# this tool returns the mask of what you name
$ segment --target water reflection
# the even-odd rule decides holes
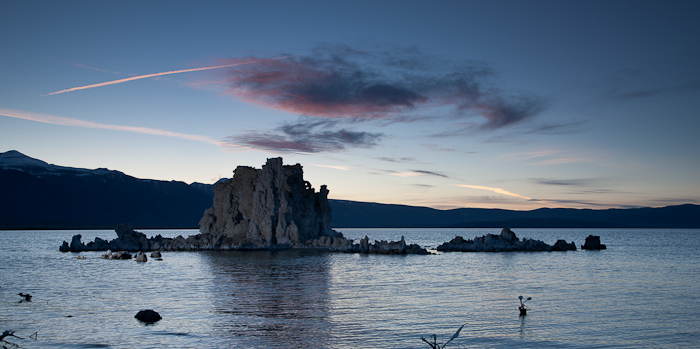
[[[211,298],[215,315],[212,329],[235,343],[264,347],[328,347],[328,339],[331,327],[328,320],[329,308],[329,257],[325,252],[291,251],[274,251],[203,252],[202,257],[204,263],[209,265],[213,278]]]
[[[520,316],[519,339],[523,340],[527,339],[528,335],[528,333],[526,325],[526,316]]]

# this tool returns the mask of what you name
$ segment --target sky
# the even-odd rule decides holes
[[[411,205],[447,209],[468,207],[528,210],[544,207],[596,209],[700,204],[700,1],[685,1],[117,1],[28,1],[0,1],[0,152],[14,150],[59,166],[115,169],[137,178],[209,183],[231,176],[238,165],[260,168],[268,158],[283,157],[285,164],[303,164],[305,178],[316,188],[327,184],[331,199]]]

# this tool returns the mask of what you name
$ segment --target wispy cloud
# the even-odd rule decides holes
[[[350,166],[341,166],[327,165],[313,164],[309,164],[312,166],[327,168],[346,171],[350,170]]]
[[[438,111],[444,117],[471,118],[478,115],[486,119],[478,125],[484,129],[494,129],[521,122],[540,113],[546,105],[541,97],[507,93],[495,86],[492,69],[483,63],[469,62],[454,62],[430,56],[415,48],[384,48],[367,50],[337,45],[325,45],[312,50],[310,54],[289,56],[282,60],[262,60],[225,71],[231,87],[231,93],[246,101],[291,113],[317,117],[394,120],[402,122],[433,118]]]
[[[565,134],[578,133],[582,131],[585,123],[582,121],[571,121],[573,122],[553,123],[547,123],[535,126],[531,129],[524,131],[528,134],[551,134],[558,135]]]
[[[512,161],[524,162],[529,165],[543,165],[547,166],[568,164],[577,163],[585,163],[594,164],[600,166],[610,166],[617,167],[623,164],[619,162],[615,163],[606,158],[613,156],[612,154],[602,151],[598,152],[591,150],[571,150],[562,149],[558,150],[542,150],[505,154],[499,158]]]
[[[70,64],[76,67],[88,69],[96,71],[105,72],[113,74],[120,74],[119,72],[93,67],[81,64],[76,63],[72,63]]]
[[[414,184],[412,185],[416,187],[427,188],[431,188],[435,187],[434,185],[422,184]]]
[[[411,157],[403,157],[399,158],[387,157],[376,157],[375,159],[387,162],[397,163],[410,162],[416,161],[416,159]]]
[[[255,63],[261,61],[256,59],[238,59],[240,60],[235,60],[231,63],[222,65],[204,67],[187,69],[178,70],[156,73],[134,76],[127,78],[115,80],[94,84],[70,88],[46,94],[42,96],[55,95],[70,92],[87,89],[100,87],[117,84],[143,79],[167,75],[184,73],[217,69],[242,65]],[[270,60],[280,59],[285,57],[271,58]]]
[[[527,200],[533,200],[532,198],[511,192],[501,188],[481,186],[475,185],[460,184],[456,184],[456,186],[473,189],[480,190],[484,190],[489,191],[500,194],[519,198]]]
[[[454,148],[449,148],[441,147],[436,144],[421,144],[421,146],[434,151],[449,152],[454,152],[457,150]]]
[[[562,186],[566,187],[571,186],[581,187],[588,186],[592,185],[595,181],[595,180],[591,178],[569,179],[540,178],[533,178],[530,180],[537,184],[553,186]]]
[[[605,207],[614,207],[620,205],[612,205],[608,203],[599,203],[590,201],[572,200],[567,200],[545,199],[539,200],[532,200],[534,201],[551,203],[556,204],[560,204],[567,205],[563,207],[582,206]]]
[[[131,126],[118,125],[99,123],[77,119],[24,111],[0,108],[0,115],[8,117],[27,120],[44,123],[57,125],[77,127],[121,131],[144,134],[170,137],[206,143],[228,147],[233,146],[206,136],[180,133],[159,129]]]
[[[410,170],[415,173],[427,175],[440,177],[444,178],[448,178],[450,177],[446,175],[438,172],[433,171],[421,170]]]
[[[553,207],[564,208],[559,204],[574,204],[588,206],[610,206],[608,205],[604,205],[592,202],[572,200],[555,200],[535,198],[531,198],[526,196],[511,192],[502,188],[481,186],[476,185],[456,184],[456,186],[473,189],[490,191],[499,194],[509,196],[526,200],[532,202],[536,202],[548,206]]]
[[[411,177],[424,175],[423,173],[415,172],[416,171],[401,172],[389,170],[387,170],[383,171],[391,175],[401,177]]]
[[[349,130],[341,126],[342,121],[329,119],[314,119],[302,116],[296,123],[287,122],[271,131],[260,132],[255,130],[240,135],[230,136],[225,139],[228,144],[273,152],[306,153],[331,152],[341,151],[349,147],[368,148],[377,145],[381,140],[384,134]]]
[[[411,170],[403,172],[396,171],[392,170],[379,170],[382,172],[386,173],[390,175],[401,177],[428,176],[433,176],[445,178],[450,178],[446,175],[438,172],[423,170]]]

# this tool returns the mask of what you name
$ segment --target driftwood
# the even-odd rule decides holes
[[[526,308],[524,303],[532,299],[532,297],[529,297],[523,301],[523,296],[521,295],[518,297],[520,301],[519,312],[520,310],[520,316],[526,316],[527,314],[527,308]]]
[[[431,348],[432,349],[440,349],[444,348],[451,342],[458,337],[462,329],[465,325],[462,325],[452,336],[448,341],[443,344],[437,342],[437,336],[434,334],[430,336],[432,338],[432,342],[431,342],[423,337],[421,337],[421,340],[428,344]]]

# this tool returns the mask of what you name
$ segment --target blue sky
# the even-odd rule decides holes
[[[140,178],[210,183],[230,175],[237,165],[260,167],[268,158],[282,156],[286,164],[304,164],[305,177],[316,187],[327,183],[332,199],[428,206],[437,208],[484,207],[524,210],[542,207],[605,208],[700,203],[700,101],[700,3],[691,1],[230,1],[2,1],[0,13],[0,152],[15,150],[50,163],[74,167],[115,169]]]

